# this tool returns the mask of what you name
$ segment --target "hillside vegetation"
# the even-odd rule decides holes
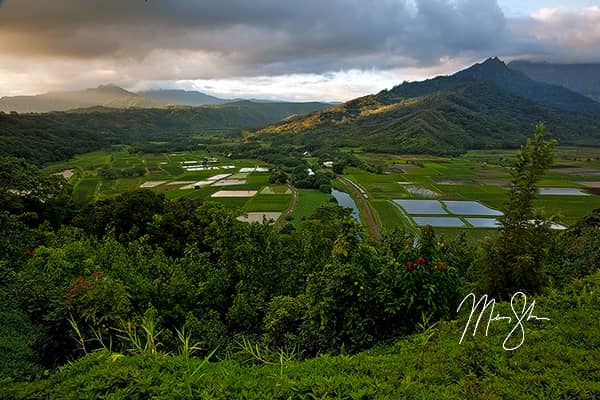
[[[417,236],[412,231],[392,230],[381,240],[371,240],[346,209],[330,204],[317,208],[301,222],[279,232],[267,224],[241,222],[236,218],[242,211],[200,197],[170,200],[162,193],[142,188],[87,205],[73,204],[71,187],[59,176],[49,175],[21,159],[0,157],[0,317],[0,359],[1,398],[72,398],[77,397],[158,398],[382,398],[400,396],[447,398],[532,397],[592,398],[598,394],[598,269],[600,257],[600,208],[563,232],[553,231],[534,204],[538,184],[553,161],[553,141],[546,140],[542,124],[510,162],[511,183],[497,235],[479,244],[468,243],[463,235],[449,240],[425,225]],[[524,320],[523,343],[519,346],[519,331],[504,342],[513,323],[493,318],[489,336],[481,331],[458,342],[469,317],[458,306],[469,292],[507,301],[520,291],[537,301],[532,314],[549,320]],[[521,317],[524,299],[521,295],[512,309],[506,302],[497,308],[501,315]],[[316,175],[330,181],[334,174]]]
[[[534,62],[522,60],[509,62],[508,66],[512,69],[520,71],[535,80],[555,85],[559,85],[589,97],[600,102],[600,64],[558,64],[542,62]]]
[[[464,76],[444,77],[417,83],[407,83],[378,94],[364,97],[301,117],[295,117],[258,131],[259,135],[272,134],[268,137],[278,143],[294,143],[317,147],[325,144],[336,147],[347,146],[362,146],[366,151],[406,153],[458,154],[468,149],[503,148],[516,147],[537,122],[544,121],[562,145],[597,145],[600,141],[600,118],[582,113],[572,113],[545,106],[501,89],[494,83]]]
[[[67,92],[54,92],[38,95],[30,96],[0,97],[0,111],[26,113],[32,112],[37,113],[56,111],[64,111],[74,109],[98,106],[114,108],[150,108],[165,107],[167,103],[142,96],[125,90],[119,87],[112,85],[102,85],[96,88]]]
[[[193,148],[195,144],[192,135],[204,135],[211,132],[234,130],[239,136],[241,129],[256,128],[275,122],[292,115],[304,114],[325,107],[323,103],[257,103],[245,101],[221,105],[163,109],[134,109],[124,110],[101,108],[83,109],[76,112],[56,112],[44,114],[28,114],[0,113],[0,155],[21,157],[38,164],[70,158],[74,155],[97,150],[112,144],[136,144],[154,141],[171,143],[171,148]]]
[[[468,336],[462,344],[458,342],[466,323],[466,314],[458,320],[423,327],[425,331],[355,355],[324,355],[305,361],[283,358],[267,353],[261,358],[249,351],[234,358],[219,361],[215,356],[205,363],[204,358],[189,357],[185,351],[169,356],[162,354],[125,355],[104,350],[93,353],[44,379],[33,383],[8,383],[0,398],[16,399],[104,397],[125,398],[161,398],[180,399],[193,398],[216,399],[239,398],[257,399],[280,398],[300,399],[325,398],[381,399],[385,398],[448,399],[591,399],[600,397],[600,341],[596,330],[600,307],[599,297],[595,295],[600,289],[600,273],[575,282],[564,289],[536,299],[536,314],[550,318],[549,323],[528,323],[525,341],[519,350],[512,352],[503,351],[501,344],[510,328],[506,324],[493,325],[487,338],[482,330],[474,337]],[[500,309],[509,316],[511,312],[508,304],[501,304]]]
[[[197,91],[175,90],[162,89],[160,90],[151,90],[138,92],[138,94],[147,98],[173,105],[184,105],[195,106],[226,103],[233,101],[215,97]]]

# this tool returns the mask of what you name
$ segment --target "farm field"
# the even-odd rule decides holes
[[[414,155],[396,155],[355,152],[355,156],[365,162],[382,170],[383,174],[369,173],[362,169],[351,167],[345,169],[344,177],[364,189],[377,223],[384,233],[397,227],[413,230],[419,229],[402,207],[398,207],[393,201],[415,200],[446,201],[474,201],[496,210],[502,210],[507,199],[510,178],[508,164],[517,151],[472,151],[459,158],[450,158]],[[545,174],[540,184],[542,194],[537,197],[535,205],[544,216],[567,227],[600,206],[600,194],[597,189],[600,185],[600,149],[559,148],[556,151],[554,167]],[[496,234],[490,221],[484,221],[469,213],[462,215],[465,227],[440,227],[435,230],[449,236],[455,236],[464,231],[469,238],[480,238]],[[427,215],[414,214],[421,223],[425,223]],[[448,225],[462,225],[448,219]],[[444,216],[434,212],[434,217]]]
[[[331,194],[325,193],[315,189],[297,189],[298,196],[296,209],[293,215],[293,219],[291,221],[292,225],[297,226],[306,218],[310,216],[316,209],[323,205],[329,204],[333,197]]]
[[[68,181],[74,186],[74,200],[81,204],[115,197],[122,193],[140,188],[144,188],[163,193],[170,199],[185,197],[195,199],[200,198],[221,203],[230,208],[240,208],[247,212],[281,213],[287,209],[291,200],[291,193],[286,186],[269,186],[268,182],[269,176],[268,167],[262,162],[255,160],[232,160],[228,158],[200,152],[181,152],[169,154],[131,154],[125,150],[112,152],[97,152],[81,155],[72,160],[50,165],[46,168],[49,172],[55,173],[69,169],[74,172]],[[272,217],[277,214],[268,214]]]
[[[126,191],[144,188],[164,193],[167,198],[201,198],[219,202],[230,208],[240,208],[246,212],[285,212],[291,203],[291,192],[286,185],[269,185],[269,172],[265,172],[266,164],[257,160],[233,159],[203,152],[180,152],[169,154],[131,154],[125,149],[111,152],[102,151],[81,155],[72,160],[49,165],[46,169],[54,174],[72,169],[69,181],[74,187],[74,200],[80,204],[115,197]],[[429,215],[414,214],[410,216],[392,200],[475,201],[495,210],[502,210],[506,200],[510,178],[507,166],[515,151],[472,151],[459,158],[365,153],[353,149],[354,154],[368,164],[381,168],[382,174],[371,173],[359,168],[347,167],[344,176],[367,195],[370,209],[381,232],[389,232],[398,226],[410,230],[418,230],[417,222],[426,223],[422,218]],[[543,195],[538,196],[534,204],[545,216],[562,225],[568,226],[600,206],[600,149],[557,148],[554,167],[546,173],[540,185]],[[332,195],[315,190],[299,189],[296,207],[291,223],[295,226],[320,206],[331,201]],[[463,218],[479,216],[462,214],[464,223],[457,227],[437,227],[437,231],[454,237],[464,231],[469,238],[480,238],[496,234],[490,221],[468,220]],[[218,192],[247,193],[252,195],[213,197]]]
[[[267,213],[270,218],[283,215],[290,205],[292,193],[287,185],[269,185],[269,172],[264,171],[265,164],[257,160],[231,159],[201,152],[181,152],[169,154],[131,154],[124,150],[112,152],[97,152],[81,155],[69,161],[52,164],[45,168],[48,172],[57,173],[71,168],[74,172],[68,181],[74,186],[74,200],[80,204],[115,197],[122,193],[140,188],[144,188],[163,193],[170,199],[186,197],[192,199],[203,199],[218,202],[229,208],[240,208],[243,212],[258,213]],[[297,204],[291,223],[296,226],[320,206],[329,203],[333,197],[329,194],[309,189],[299,189]],[[127,173],[141,168],[142,176],[128,177]],[[241,219],[246,221],[263,220],[256,214],[251,214],[251,218]],[[234,196],[222,196],[219,192],[239,192]],[[258,165],[262,170],[254,170]],[[204,165],[209,169],[201,169]]]

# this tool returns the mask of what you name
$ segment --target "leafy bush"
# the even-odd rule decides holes
[[[178,399],[201,398],[246,398],[250,399],[301,398],[423,398],[456,399],[546,399],[563,398],[587,400],[600,397],[600,338],[598,324],[600,277],[598,272],[584,279],[574,281],[562,290],[536,299],[536,314],[550,318],[548,322],[526,322],[526,341],[517,351],[509,352],[502,349],[502,342],[510,328],[504,324],[493,325],[488,336],[481,333],[459,345],[458,341],[466,322],[466,315],[456,321],[441,323],[427,332],[399,338],[394,343],[354,355],[323,355],[300,362],[246,363],[228,359],[206,363],[206,358],[181,355],[155,357],[149,354],[130,356],[104,351],[95,352],[53,373],[46,379],[30,383],[5,382],[0,392],[1,399],[88,398],[161,398]],[[510,312],[510,304],[502,303],[497,306],[502,313]]]
[[[549,225],[534,209],[533,203],[537,190],[537,183],[546,169],[552,166],[554,141],[545,141],[545,128],[543,124],[538,124],[533,138],[528,140],[518,153],[516,161],[511,170],[512,179],[508,203],[504,210],[504,215],[498,219],[501,225],[498,237],[493,241],[487,241],[484,246],[482,256],[479,262],[480,268],[480,289],[491,296],[505,298],[518,291],[525,291],[538,294],[548,282],[544,268],[548,260],[549,251],[553,238]]]

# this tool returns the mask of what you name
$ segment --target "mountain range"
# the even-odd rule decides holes
[[[508,64],[509,68],[522,72],[532,79],[537,81],[544,82],[555,85],[559,85],[584,95],[599,102],[600,100],[600,64],[596,63],[578,64],[555,64],[544,62],[534,62],[522,60],[513,61]]]
[[[381,152],[459,154],[469,149],[516,147],[532,132],[535,124],[540,121],[545,122],[548,129],[561,144],[578,145],[598,145],[600,141],[600,104],[580,94],[560,86],[534,81],[521,72],[509,68],[499,59],[492,58],[450,76],[442,76],[420,82],[407,82],[374,95],[365,96],[333,107],[326,108],[304,116],[293,117],[257,131],[257,135],[268,135],[274,142],[299,144],[309,146],[359,146],[368,150]]]
[[[166,103],[139,95],[113,85],[102,85],[96,88],[76,91],[60,92],[52,92],[44,94],[32,96],[26,96],[4,97],[0,98],[0,110],[5,112],[14,111],[21,113],[38,113],[56,111],[64,111],[74,109],[100,106],[112,108],[155,108],[166,107]]]
[[[221,104],[240,100],[242,99],[231,100],[215,97],[201,92],[173,89],[161,89],[159,90],[154,90],[138,92],[137,94],[146,98],[161,102],[165,104],[178,105],[199,106],[206,105]]]
[[[157,149],[170,151],[197,148],[198,144],[209,142],[211,137],[241,138],[243,129],[256,129],[294,115],[304,114],[326,107],[325,103],[259,103],[248,101],[241,101],[217,105],[193,107],[159,108],[140,108],[120,109],[100,107],[94,107],[65,112],[35,113],[20,114],[16,113],[0,113],[0,156],[12,156],[21,157],[37,164],[67,159],[75,155],[100,149],[115,144],[129,144],[149,147],[153,151]],[[158,148],[152,143],[162,143]]]
[[[25,114],[0,113],[0,154],[24,157],[38,163],[59,160],[77,153],[94,150],[113,144],[169,143],[172,148],[197,146],[199,138],[206,138],[216,133],[241,138],[241,130],[253,130],[251,135],[245,135],[246,140],[256,139],[269,141],[274,145],[298,145],[310,150],[320,147],[360,147],[368,151],[384,152],[459,155],[470,149],[501,148],[516,148],[530,135],[536,123],[543,121],[552,135],[563,145],[599,146],[600,142],[600,103],[567,88],[533,80],[524,73],[508,66],[495,57],[449,76],[441,76],[419,82],[406,82],[390,89],[333,106],[322,103],[286,103],[241,101],[203,106],[169,106],[176,101],[186,102],[221,101],[199,93],[176,91],[147,92],[143,96],[111,85],[87,90],[20,98],[3,98],[0,104],[19,104],[29,112],[47,111],[48,104],[71,111]]]
[[[0,111],[7,112],[14,111],[20,113],[43,113],[57,111],[64,111],[84,109],[92,107],[103,107],[115,109],[144,108],[164,108],[180,106],[194,106],[215,105],[242,101],[246,99],[224,99],[216,97],[197,91],[192,91],[173,89],[150,90],[135,93],[111,84],[88,89],[63,92],[52,92],[40,95],[4,97],[0,98]],[[273,102],[282,103],[278,101],[251,100],[258,103],[267,102]]]

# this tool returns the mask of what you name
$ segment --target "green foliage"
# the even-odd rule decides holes
[[[600,209],[596,209],[593,213],[580,221],[562,234],[557,238],[557,242],[551,253],[551,260],[548,266],[548,272],[555,286],[561,287],[568,283],[574,278],[580,278],[595,273],[600,266]]]
[[[515,148],[526,139],[525,134],[539,121],[545,121],[562,145],[596,145],[599,139],[600,121],[598,117],[598,104],[566,89],[533,82],[517,72],[512,72],[502,64],[501,70],[466,71],[449,77],[440,77],[420,82],[405,83],[390,90],[352,100],[348,102],[303,116],[289,118],[277,124],[262,129],[258,132],[263,140],[269,140],[278,145],[300,145],[308,147],[361,147],[369,152],[409,154],[459,155],[470,149]],[[566,109],[592,112],[588,114],[564,111],[555,107]]]
[[[439,239],[429,227],[417,237],[405,232],[391,232],[383,243],[369,242],[361,226],[344,209],[331,205],[316,208],[329,198],[316,191],[300,190],[299,204],[302,208],[302,195],[308,193],[312,199],[296,229],[283,236],[267,225],[237,222],[238,213],[218,203],[167,199],[158,193],[141,190],[89,206],[75,222],[84,229],[66,225],[53,232],[45,225],[16,234],[13,230],[26,226],[15,213],[4,212],[0,231],[10,252],[0,264],[1,287],[13,297],[0,298],[0,309],[8,325],[5,336],[0,335],[0,349],[15,367],[2,370],[12,381],[35,380],[44,369],[51,369],[50,378],[32,383],[10,383],[5,397],[67,397],[78,384],[91,393],[130,397],[230,397],[242,393],[256,393],[257,398],[317,396],[375,396],[375,390],[402,387],[409,396],[420,392],[389,372],[392,363],[413,366],[402,374],[427,381],[430,388],[445,387],[460,381],[452,393],[459,397],[472,392],[475,379],[485,379],[485,368],[501,369],[496,352],[491,361],[479,353],[492,349],[480,341],[457,347],[457,322],[439,322],[453,319],[464,287],[470,286],[472,249],[461,236],[453,240]],[[564,235],[564,241],[553,243],[555,265],[548,267],[546,257],[541,261],[559,288],[569,280],[595,271],[598,253],[598,216],[593,214]],[[526,146],[515,172],[515,188],[534,184],[546,161],[535,164],[535,141]],[[328,356],[302,362],[295,359],[326,353],[352,354],[383,342],[391,343],[399,335],[407,347],[395,347],[384,356],[363,367],[363,355]],[[526,211],[506,215],[535,215],[528,189],[513,195],[513,202]],[[574,320],[593,299],[575,289],[568,289],[578,293],[571,305]],[[447,352],[453,375],[449,379],[446,367],[430,368]],[[593,327],[585,327],[586,333],[576,343],[594,346]],[[263,195],[257,201],[281,202],[286,195]],[[392,178],[368,173],[377,179],[368,185],[384,185]],[[229,358],[214,366],[207,357]],[[574,263],[573,271],[560,275],[567,263]],[[567,301],[559,300],[564,315]],[[256,176],[264,185],[267,175]],[[424,335],[406,337],[417,330]],[[433,164],[423,163],[423,168],[433,168]],[[69,366],[55,369],[70,360]]]
[[[286,173],[280,169],[274,169],[271,173],[270,177],[269,178],[269,183],[272,184],[286,184],[288,181],[288,177]]]
[[[85,278],[81,276],[75,279],[70,289],[65,293],[65,303],[67,307],[72,313],[76,315],[81,323],[99,330],[98,334],[102,336],[107,335],[110,328],[114,328],[118,327],[122,320],[127,318],[131,309],[129,292],[125,286],[120,282],[111,278],[108,276],[99,272],[93,272],[89,278]]]
[[[268,346],[276,348],[291,348],[298,345],[300,338],[300,330],[303,322],[306,318],[309,307],[304,297],[279,296],[272,299],[268,305],[263,322],[264,330],[264,339]]]
[[[0,319],[2,323],[0,326],[0,358],[2,361],[0,364],[0,381],[4,378],[11,378],[26,381],[35,379],[40,377],[42,370],[39,364],[39,358],[35,351],[35,346],[40,339],[43,333],[39,326],[30,320],[29,316],[20,308],[17,299],[14,286],[4,287],[0,286]]]
[[[102,178],[108,180],[112,180],[120,178],[140,177],[146,175],[146,168],[141,168],[115,169],[108,166],[109,165],[105,165],[98,171],[98,175]]]
[[[551,318],[547,323],[526,323],[526,339],[522,347],[513,352],[503,351],[501,343],[510,328],[504,324],[493,325],[488,336],[478,335],[459,345],[458,340],[467,318],[441,323],[421,333],[400,338],[393,343],[354,355],[322,355],[306,361],[279,361],[275,353],[273,359],[266,349],[247,340],[242,342],[253,363],[226,360],[207,362],[205,358],[181,355],[157,358],[147,354],[124,356],[103,351],[93,353],[53,373],[46,379],[30,383],[5,382],[0,398],[16,399],[104,397],[111,398],[190,398],[190,389],[194,398],[247,398],[251,399],[300,398],[425,398],[448,399],[528,399],[550,398],[592,399],[600,396],[600,377],[597,366],[600,361],[598,323],[600,273],[575,281],[562,290],[536,299],[536,314]],[[509,312],[509,304],[497,305],[502,312]]]
[[[185,107],[169,109],[133,109],[123,110],[96,108],[74,112],[56,112],[45,114],[8,114],[0,113],[0,156],[10,156],[21,157],[38,164],[67,159],[79,154],[106,148],[116,144],[134,144],[138,150],[143,149],[156,152],[195,148],[198,142],[217,133],[226,137],[232,130],[238,132],[242,129],[255,128],[279,121],[290,115],[299,115],[320,109],[325,105],[321,103],[257,103],[243,101],[223,105],[199,107]],[[200,133],[199,140],[193,137]],[[152,143],[166,143],[158,145]]]
[[[456,305],[462,292],[458,270],[454,265],[448,263],[455,252],[446,241],[439,241],[435,236],[431,227],[425,226],[416,239],[398,230],[387,236],[385,244],[388,248],[389,260],[379,276],[380,295],[384,313],[383,317],[386,323],[379,328],[384,329],[394,335],[412,329],[425,318],[435,321],[442,319],[451,319],[454,315]]]
[[[70,201],[71,193],[71,188],[61,176],[45,174],[24,159],[0,156],[0,209],[19,216],[21,221],[30,226],[37,226],[45,222],[56,227],[65,222],[72,206]]]
[[[545,140],[545,128],[543,124],[538,124],[533,139],[529,139],[521,149],[511,171],[512,179],[508,203],[504,210],[504,216],[500,217],[501,228],[497,240],[487,242],[480,261],[481,289],[491,296],[504,298],[518,291],[524,291],[528,293],[539,293],[546,283],[546,275],[544,270],[553,238],[548,225],[535,211],[533,203],[537,190],[537,183],[545,170],[552,166],[554,142]]]

